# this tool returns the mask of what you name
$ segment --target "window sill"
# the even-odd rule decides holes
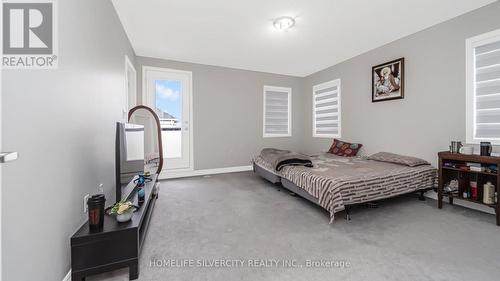
[[[290,137],[293,135],[263,135],[263,138],[281,138],[286,137]]]

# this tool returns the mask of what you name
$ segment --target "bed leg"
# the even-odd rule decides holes
[[[351,219],[350,212],[350,208],[349,206],[345,206],[345,220],[349,222]]]
[[[426,199],[424,195],[425,191],[423,190],[422,190],[421,189],[420,194],[418,199],[421,201],[425,201]]]

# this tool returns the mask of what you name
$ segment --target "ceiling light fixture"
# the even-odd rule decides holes
[[[276,19],[273,21],[273,25],[277,30],[282,31],[286,31],[292,28],[295,24],[295,19],[291,17],[287,16],[283,16],[285,17],[280,17]]]

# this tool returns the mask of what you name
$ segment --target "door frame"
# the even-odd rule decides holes
[[[137,72],[135,67],[128,56],[126,54],[125,57],[125,94],[126,92],[124,111],[125,118],[129,117],[128,116],[128,112],[134,107],[138,105],[137,100]],[[134,74],[132,80],[133,87],[132,87],[135,99],[135,103],[131,108],[129,98],[130,94],[129,79],[128,72],[129,70]]]
[[[147,71],[172,72],[183,74],[187,75],[189,80],[188,82],[190,89],[188,94],[189,98],[189,120],[190,118],[189,127],[189,137],[190,141],[189,148],[190,153],[189,162],[189,168],[184,168],[167,170],[165,164],[162,172],[166,173],[189,172],[194,171],[194,141],[193,134],[194,130],[193,109],[193,86],[192,71],[188,71],[168,68],[143,65],[142,68],[142,105],[148,106],[147,84],[146,77]]]
[[[3,234],[2,225],[3,225],[2,218],[3,217],[2,210],[2,189],[3,191],[2,184],[3,181],[2,176],[2,166],[0,163],[0,280],[2,280],[3,274],[3,248],[2,239],[3,241],[2,232]],[[3,133],[2,120],[2,111],[3,85],[2,81],[3,73],[3,68],[0,64],[0,151],[3,151],[2,148],[3,147],[2,142],[3,136],[2,131]],[[3,14],[3,1],[0,6],[0,14],[4,15]],[[3,38],[3,25],[0,29],[0,38]],[[3,44],[0,44],[0,54],[3,54]]]

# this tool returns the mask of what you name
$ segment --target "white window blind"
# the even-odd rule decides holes
[[[291,136],[291,88],[268,86],[264,86],[264,105],[263,128],[263,137],[282,137]]]
[[[489,141],[500,145],[500,30],[493,32],[478,36],[467,40],[467,143],[477,143],[481,141]]]
[[[330,138],[335,137],[341,137],[341,81],[339,79],[317,85],[313,87],[313,137],[326,137]]]

